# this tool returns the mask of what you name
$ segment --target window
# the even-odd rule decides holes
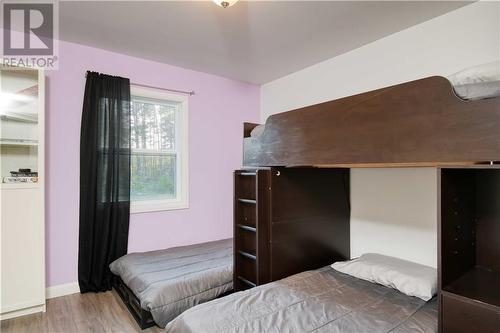
[[[131,188],[131,213],[188,208],[188,139],[187,96],[172,94],[141,88],[131,87]]]

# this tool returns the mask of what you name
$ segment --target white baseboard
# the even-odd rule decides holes
[[[72,282],[74,283],[70,283],[59,285],[53,286],[46,288],[46,299],[49,299],[63,296],[78,293],[80,292],[78,282]]]
[[[45,312],[46,308],[45,304],[41,305],[39,305],[26,308],[18,310],[16,310],[5,313],[0,314],[0,320],[5,320],[27,315],[36,313],[41,312]]]

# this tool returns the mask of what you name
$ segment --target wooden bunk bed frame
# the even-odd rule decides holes
[[[435,76],[270,116],[260,134],[250,135],[257,124],[244,123],[244,166],[249,167],[324,167],[328,168],[395,167],[438,167],[438,269],[439,333],[497,332],[500,322],[500,165],[495,162],[500,161],[500,97],[471,101],[464,100],[456,96],[450,82],[442,77]]]
[[[284,166],[357,167],[424,166],[467,165],[500,160],[500,97],[473,101],[465,101],[455,95],[452,85],[446,78],[435,76],[344,98],[273,115],[267,119],[263,132],[257,137],[250,137],[250,133],[255,124],[245,123],[244,134],[244,166]]]

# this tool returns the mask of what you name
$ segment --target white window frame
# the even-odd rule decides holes
[[[189,208],[189,170],[188,161],[189,157],[188,146],[188,96],[179,94],[170,93],[163,91],[138,87],[131,85],[131,98],[135,97],[147,99],[151,99],[180,102],[180,109],[176,116],[176,120],[175,142],[177,146],[177,159],[176,186],[177,198],[173,199],[135,201],[131,201],[130,206],[130,210],[131,214],[160,211],[165,211]]]

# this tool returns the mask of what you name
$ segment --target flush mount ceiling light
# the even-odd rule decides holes
[[[235,4],[238,0],[213,0],[214,3],[221,7],[226,8],[231,6]]]

